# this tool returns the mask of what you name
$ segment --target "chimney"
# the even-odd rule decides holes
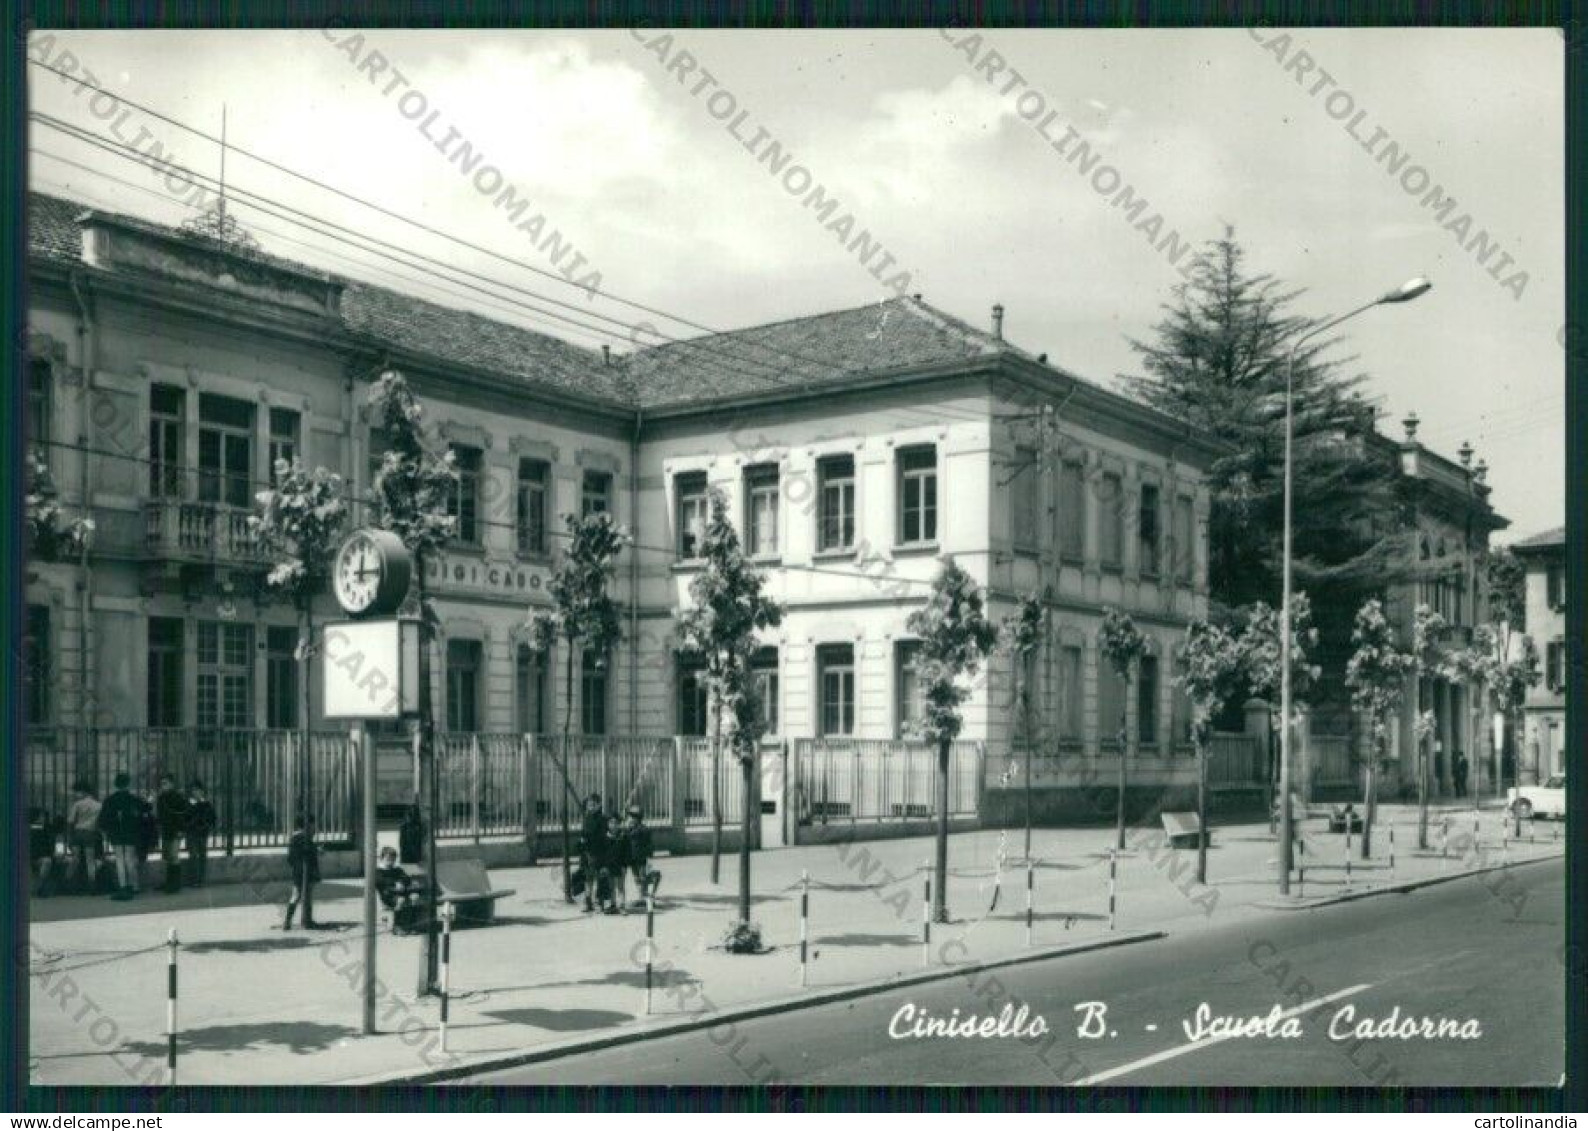
[[[1408,413],[1402,422],[1406,437],[1406,442],[1415,442],[1416,433],[1421,422],[1414,411]]]
[[[1003,304],[999,303],[992,306],[992,316],[993,336],[999,340],[1003,340],[1003,325],[1004,309]]]
[[[1485,460],[1480,458],[1473,472],[1474,477],[1478,483],[1485,483],[1488,471],[1488,466]]]
[[[611,361],[611,348],[610,344],[602,343],[602,349],[603,361],[605,365],[610,365]]]
[[[1464,440],[1462,446],[1458,449],[1458,453],[1462,466],[1466,468],[1471,466],[1474,449],[1470,442]]]

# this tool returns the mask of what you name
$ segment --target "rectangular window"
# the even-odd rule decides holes
[[[1546,569],[1546,593],[1548,606],[1553,610],[1565,609],[1566,595],[1564,583],[1565,579],[1564,563],[1550,563]]]
[[[746,540],[750,555],[760,557],[774,556],[778,553],[779,469],[774,465],[748,468],[745,477],[746,501]]]
[[[819,724],[820,737],[846,737],[854,734],[855,702],[855,674],[853,648],[849,645],[823,645],[818,650]]]
[[[284,464],[289,468],[300,456],[300,413],[288,409],[272,408],[269,413],[269,433],[268,470],[270,486],[275,487],[278,479],[278,464]]]
[[[1074,646],[1065,646],[1060,649],[1058,654],[1059,714],[1059,732],[1061,740],[1078,743],[1083,737],[1082,719],[1083,693],[1082,669],[1083,659],[1082,648]]]
[[[1125,697],[1125,683],[1100,652],[1097,659],[1098,711],[1098,730],[1101,747],[1117,750],[1124,725]]]
[[[1124,502],[1122,477],[1116,474],[1108,473],[1101,476],[1099,487],[1100,532],[1099,553],[1100,562],[1105,567],[1119,569],[1123,564],[1124,520]]]
[[[479,706],[482,669],[482,645],[479,641],[454,639],[447,642],[446,657],[446,720],[447,730],[454,733],[473,733],[479,730],[480,717]]]
[[[780,734],[780,710],[779,699],[780,687],[777,648],[759,648],[752,658],[752,676],[760,703],[767,737]]]
[[[684,662],[679,665],[677,680],[677,733],[684,736],[706,736],[710,731],[709,692],[703,667],[697,663]]]
[[[586,735],[605,735],[607,731],[608,680],[610,665],[607,659],[590,650],[583,653],[581,668],[581,732]]]
[[[51,720],[51,688],[50,677],[51,639],[50,610],[49,606],[29,604],[26,609],[23,643],[24,723],[30,726],[47,725]]]
[[[1011,526],[1013,543],[1021,548],[1036,549],[1039,543],[1039,516],[1042,470],[1037,451],[1031,448],[1021,447],[1016,449],[1013,463],[1006,477],[1011,503]]]
[[[1176,745],[1183,746],[1191,744],[1193,740],[1193,722],[1190,699],[1186,692],[1183,682],[1186,672],[1185,660],[1177,660],[1174,666],[1175,675],[1172,696],[1173,713],[1172,732],[1172,740]]]
[[[1176,499],[1174,522],[1174,535],[1172,548],[1174,576],[1183,583],[1190,584],[1194,578],[1195,542],[1193,500],[1185,495]]]
[[[612,476],[606,472],[586,470],[582,476],[581,517],[594,513],[608,513],[611,509]]]
[[[896,714],[898,722],[896,733],[899,738],[922,738],[920,729],[924,721],[924,691],[919,672],[919,662],[921,645],[919,641],[900,641],[896,647]]]
[[[1159,669],[1157,657],[1148,655],[1140,657],[1137,685],[1138,743],[1143,748],[1156,747],[1159,741],[1158,722]]]
[[[1557,693],[1564,689],[1565,656],[1565,645],[1563,640],[1555,640],[1548,643],[1546,647],[1545,686],[1549,691]]]
[[[227,730],[250,728],[254,722],[252,699],[252,626],[228,622],[200,621],[196,627],[196,725],[201,728]]]
[[[51,368],[48,361],[35,358],[29,365],[25,421],[25,436],[30,449],[37,454],[38,458],[49,464],[53,462],[50,443],[52,439],[51,396]]]
[[[1085,557],[1085,505],[1086,499],[1084,466],[1079,463],[1064,463],[1060,469],[1058,525],[1060,555],[1064,560],[1079,562]]]
[[[516,508],[516,535],[519,554],[542,555],[547,552],[547,531],[549,467],[543,460],[520,459],[518,470]]]
[[[246,401],[210,394],[199,394],[199,500],[241,508],[251,508],[254,494],[252,480],[253,406]]]
[[[677,556],[683,560],[697,559],[702,555],[708,515],[707,477],[704,472],[693,472],[675,476],[675,524],[677,536]]]
[[[522,734],[544,734],[548,731],[546,669],[542,657],[527,645],[521,644],[516,648],[515,664],[516,720],[518,732]]]
[[[1157,576],[1160,566],[1160,492],[1156,485],[1142,484],[1140,490],[1138,525],[1139,559],[1138,564],[1140,573],[1150,576]]]
[[[266,727],[272,729],[292,729],[298,727],[299,671],[296,655],[298,630],[291,627],[268,627],[266,631]]]
[[[844,455],[824,458],[818,464],[818,551],[851,549],[855,539],[855,464],[852,456]]]
[[[153,498],[180,498],[182,491],[183,439],[186,397],[183,390],[171,386],[153,385],[150,392],[151,410],[149,428],[150,460],[149,467],[149,493]]]
[[[182,665],[184,652],[183,621],[176,618],[151,617],[148,623],[146,725],[152,728],[170,728],[183,726],[184,683]]]
[[[938,499],[938,480],[936,447],[929,445],[903,449],[898,454],[899,480],[900,520],[899,541],[905,545],[931,543],[937,539]]]
[[[456,522],[454,537],[458,542],[473,546],[480,544],[480,483],[483,453],[477,448],[461,445],[451,445],[450,450],[453,454],[458,478],[448,499],[447,512]]]

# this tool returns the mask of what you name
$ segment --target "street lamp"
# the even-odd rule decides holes
[[[1281,820],[1280,824],[1279,883],[1281,895],[1289,895],[1293,856],[1293,821],[1290,790],[1291,704],[1292,496],[1293,468],[1293,375],[1297,352],[1304,342],[1378,305],[1409,302],[1427,292],[1433,284],[1424,277],[1416,277],[1370,302],[1309,329],[1295,339],[1289,351],[1286,369],[1283,504],[1282,597],[1279,623],[1281,680],[1280,791]]]

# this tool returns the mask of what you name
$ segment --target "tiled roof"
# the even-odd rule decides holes
[[[608,365],[599,353],[526,329],[343,276],[331,276],[343,286],[341,312],[345,329],[368,340],[441,360],[464,363],[530,385],[578,392],[624,406],[683,406],[722,397],[823,384],[845,386],[866,375],[944,366],[998,356],[1031,356],[996,337],[911,298],[894,299],[852,309],[821,313],[647,348]],[[30,194],[30,253],[36,257],[69,264],[81,261],[79,217],[93,207],[43,193]],[[118,218],[145,229],[198,238],[133,217]],[[250,256],[303,270],[301,265],[256,251]]]
[[[340,315],[347,330],[381,344],[437,359],[478,367],[528,384],[566,390],[625,404],[633,400],[621,367],[606,364],[600,354],[539,333],[342,276],[332,276],[343,285]],[[30,193],[29,248],[32,255],[57,262],[74,263],[81,261],[81,236],[78,218],[93,207],[45,194]],[[250,257],[303,270],[303,265],[258,252],[246,252]],[[142,228],[187,235],[134,217],[121,217]]]
[[[1512,550],[1540,549],[1565,545],[1565,527],[1561,526],[1547,530],[1512,543]]]
[[[900,298],[852,309],[822,313],[645,349],[628,360],[628,370],[641,402],[647,406],[667,405],[774,389],[852,380],[855,375],[973,360],[1013,351],[1007,344],[913,298]]]

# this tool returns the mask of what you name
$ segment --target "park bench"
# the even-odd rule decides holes
[[[1198,814],[1193,812],[1165,812],[1160,815],[1164,829],[1169,839],[1170,846],[1174,848],[1196,848],[1200,826]],[[1207,843],[1211,844],[1211,839],[1208,835]]]
[[[515,894],[515,889],[493,888],[485,865],[478,857],[438,861],[436,867],[437,903],[452,903],[455,909],[455,923],[488,924],[493,921],[496,900]],[[423,870],[411,866],[408,870],[422,886],[424,882]]]
[[[1308,805],[1299,794],[1291,792],[1291,808],[1292,818],[1297,822],[1314,818],[1324,818],[1332,816],[1327,809]],[[1280,814],[1280,807],[1277,800],[1274,805],[1274,818],[1278,821]]]

